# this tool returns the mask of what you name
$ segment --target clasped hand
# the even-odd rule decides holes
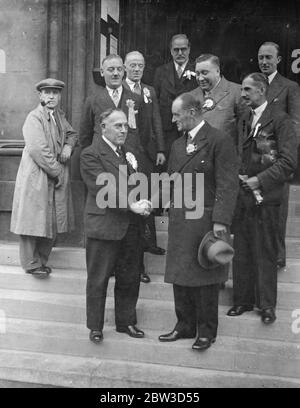
[[[149,216],[152,210],[152,205],[151,201],[145,199],[141,199],[143,200],[140,200],[131,204],[130,207],[131,211],[132,211],[137,214],[145,216]]]

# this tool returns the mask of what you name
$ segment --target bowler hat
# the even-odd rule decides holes
[[[56,79],[51,78],[47,78],[39,82],[35,85],[37,90],[40,91],[45,88],[55,88],[61,90],[64,88],[65,84],[64,82]]]
[[[219,237],[215,237],[213,231],[209,231],[204,237],[201,242],[199,246],[198,253],[198,261],[201,266],[206,269],[212,269],[225,264],[229,263],[232,259],[234,254],[234,250],[230,244],[230,236],[226,233]]]

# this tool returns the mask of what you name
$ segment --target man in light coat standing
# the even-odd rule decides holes
[[[30,112],[25,121],[23,128],[23,133],[25,144],[16,180],[11,221],[11,232],[20,235],[20,257],[21,265],[26,272],[38,277],[47,277],[52,269],[46,265],[53,246],[57,233],[65,233],[74,227],[74,218],[72,205],[69,172],[70,157],[78,139],[77,134],[67,121],[63,112],[58,107],[61,97],[61,92],[65,84],[58,80],[49,78],[39,82],[36,86],[41,101],[37,108]]]

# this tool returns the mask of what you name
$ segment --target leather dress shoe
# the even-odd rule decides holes
[[[97,344],[101,343],[103,339],[103,335],[102,330],[91,330],[89,336],[90,340],[96,344]]]
[[[140,281],[144,283],[149,283],[151,280],[148,274],[144,272],[140,274]]]
[[[26,270],[26,274],[27,273],[39,278],[44,278],[48,276],[49,274],[44,268],[43,266],[32,269]]]
[[[192,344],[192,349],[200,351],[204,350],[210,347],[216,340],[216,338],[215,338],[197,337],[197,338],[193,345]]]
[[[265,324],[272,324],[276,319],[276,317],[275,312],[273,308],[269,308],[262,310],[261,314],[262,322]]]
[[[244,313],[244,312],[251,311],[253,310],[253,306],[249,305],[236,305],[229,309],[229,311],[227,313],[228,316],[238,316]]]
[[[42,265],[42,267],[47,273],[48,274],[52,273],[52,271],[51,267],[44,265]]]
[[[162,335],[159,336],[159,341],[164,342],[169,342],[176,341],[180,339],[188,338],[192,338],[196,337],[194,335],[192,336],[185,335],[181,333],[176,330],[173,330],[172,332]]]
[[[122,333],[126,333],[130,336],[136,338],[143,338],[145,334],[144,333],[144,332],[136,327],[137,326],[131,325],[127,325],[129,326],[122,327],[118,327],[117,326],[116,331]]]
[[[153,247],[149,247],[145,249],[145,251],[156,255],[164,255],[166,251],[162,248],[157,246],[151,246]]]

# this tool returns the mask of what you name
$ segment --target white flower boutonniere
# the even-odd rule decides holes
[[[257,134],[259,129],[261,126],[261,125],[259,122],[255,127],[253,133],[253,138],[255,138]]]
[[[215,105],[215,101],[211,98],[206,98],[202,106],[202,109],[206,110],[206,111],[214,109]]]
[[[129,152],[127,152],[126,155],[126,160],[136,172],[138,165],[138,164],[136,159],[133,153]]]
[[[133,129],[136,129],[136,122],[135,115],[139,112],[134,109],[135,105],[135,101],[131,100],[133,99],[130,99],[126,100],[126,105],[128,108],[128,126]]]
[[[183,78],[188,78],[186,79],[191,80],[192,77],[196,77],[196,73],[192,71],[188,70],[186,70],[183,75]]]
[[[151,97],[150,99],[151,94],[149,89],[146,87],[144,87],[143,90],[144,102],[147,103],[151,103],[152,101]]]
[[[191,143],[187,145],[186,149],[186,153],[189,155],[193,153],[197,150],[197,145],[192,143]]]

